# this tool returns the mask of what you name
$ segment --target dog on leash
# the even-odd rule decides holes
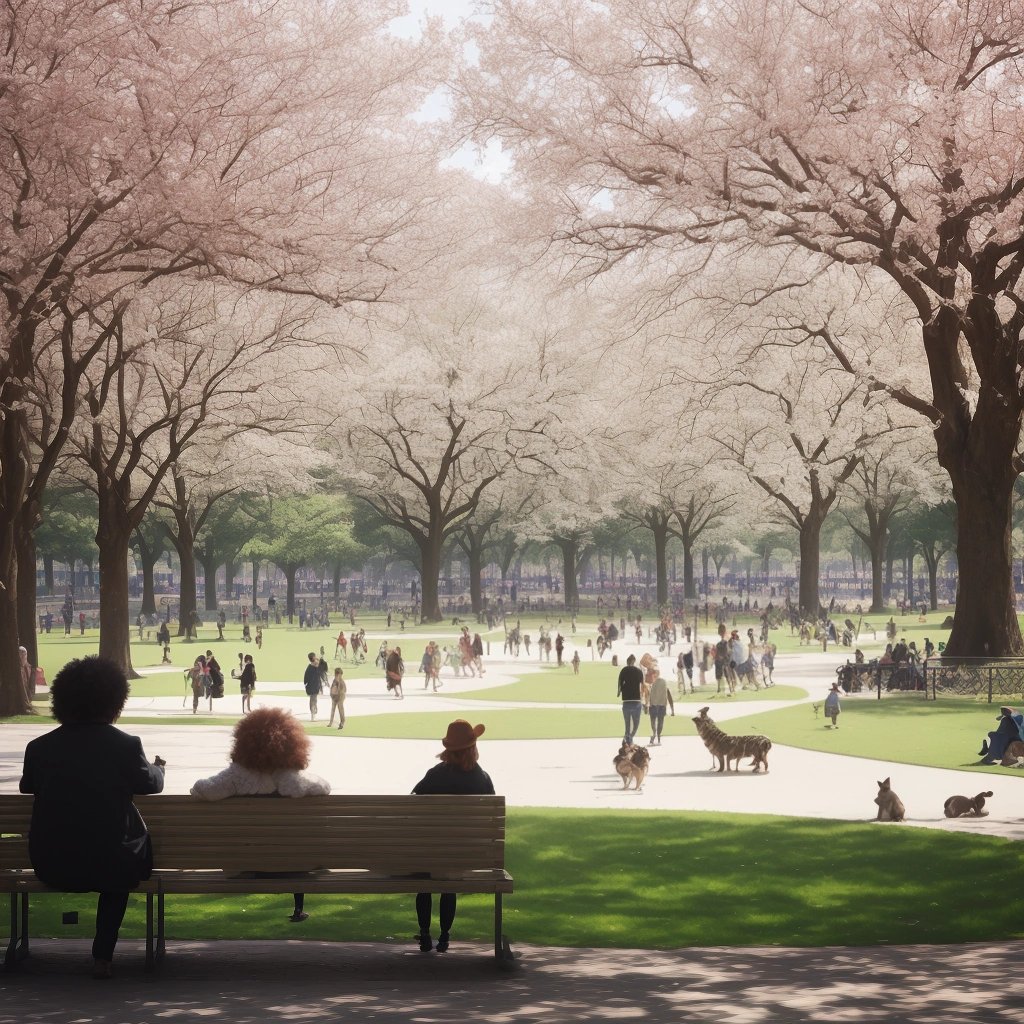
[[[877,783],[879,790],[874,801],[878,807],[877,815],[875,820],[901,822],[905,820],[905,807],[903,803],[891,788],[891,781],[889,777]]]
[[[616,771],[623,780],[623,788],[628,790],[631,780],[636,790],[640,790],[648,772],[651,757],[647,749],[638,745],[623,743],[613,761]]]
[[[960,795],[953,795],[944,802],[944,813],[946,818],[954,818],[968,815],[978,817],[987,815],[989,813],[983,809],[987,798],[993,797],[993,791],[986,791],[978,794],[972,798]]]

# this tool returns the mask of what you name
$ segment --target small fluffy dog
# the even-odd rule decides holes
[[[647,749],[633,744],[623,743],[613,761],[616,771],[623,780],[623,788],[628,790],[630,781],[634,781],[634,788],[639,791],[646,777],[649,767],[650,755]]]
[[[889,777],[877,783],[879,788],[878,794],[874,801],[878,807],[876,821],[890,821],[899,822],[905,819],[905,806],[898,796],[892,791]]]
[[[993,797],[993,791],[986,791],[978,794],[972,798],[960,795],[953,795],[944,802],[944,813],[947,818],[953,818],[970,815],[978,817],[987,815],[989,813],[983,809],[987,798]]]

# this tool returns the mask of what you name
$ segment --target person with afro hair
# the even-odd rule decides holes
[[[330,794],[330,783],[307,771],[310,753],[310,740],[301,723],[285,709],[269,707],[252,711],[236,723],[229,766],[218,774],[198,781],[191,788],[191,795],[212,801],[238,796],[279,796],[295,798]],[[304,911],[304,894],[295,892],[292,922],[301,922],[309,917]]]
[[[127,700],[129,685],[123,668],[108,659],[92,656],[70,662],[57,673],[51,688],[52,714],[61,726],[27,743],[19,791],[34,795],[29,837],[29,853],[34,872],[43,883],[66,892],[99,892],[93,948],[93,977],[100,979],[111,978],[113,954],[131,890],[152,874],[152,853],[143,819],[133,804],[132,795],[160,793],[164,785],[164,761],[159,757],[151,764],[145,756],[140,739],[113,727]]]

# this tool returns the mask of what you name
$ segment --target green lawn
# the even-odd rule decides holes
[[[633,811],[601,812],[513,808],[509,810],[507,865],[516,880],[516,894],[506,898],[505,929],[514,943],[666,949],[690,946],[818,946],[995,941],[1024,938],[1024,924],[1016,902],[1004,896],[1017,890],[1024,859],[1020,845],[1004,839],[912,828],[762,816]],[[170,897],[167,902],[168,935],[171,939],[248,938],[409,941],[416,930],[411,897],[310,897],[305,905],[311,919],[299,926],[287,923],[292,901],[286,896],[215,897]],[[33,897],[33,933],[42,936],[91,936],[94,896],[69,894]],[[460,899],[455,939],[490,940],[492,901],[483,896]],[[132,899],[123,937],[141,937],[144,925],[144,901]],[[62,926],[60,912],[78,910],[80,925]]]
[[[937,701],[925,701],[921,695],[889,696],[879,701],[869,697],[843,700],[838,730],[826,729],[823,715],[816,716],[810,704],[756,713],[729,721],[724,727],[732,734],[761,732],[777,743],[808,749],[936,767],[1001,773],[1024,779],[1024,771],[977,764],[981,740],[996,727],[997,707],[966,698],[942,697]]]

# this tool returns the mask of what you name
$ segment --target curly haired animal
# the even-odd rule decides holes
[[[887,821],[902,822],[905,818],[905,806],[897,795],[892,791],[889,776],[885,780],[878,782],[879,791],[874,801],[878,807],[876,821]]]
[[[723,732],[708,715],[709,708],[705,707],[700,710],[698,717],[692,719],[699,734],[713,758],[713,765],[717,762],[719,773],[728,770],[739,771],[739,761],[745,757],[750,757],[754,773],[760,772],[762,766],[767,774],[768,768],[767,754],[772,745],[770,739],[761,735],[730,736]],[[735,768],[730,766],[731,761],[735,761]]]
[[[987,798],[993,797],[993,791],[986,791],[978,794],[972,798],[960,795],[953,795],[944,802],[944,813],[946,818],[954,818],[971,815],[977,817],[984,816],[989,813],[983,809]]]

